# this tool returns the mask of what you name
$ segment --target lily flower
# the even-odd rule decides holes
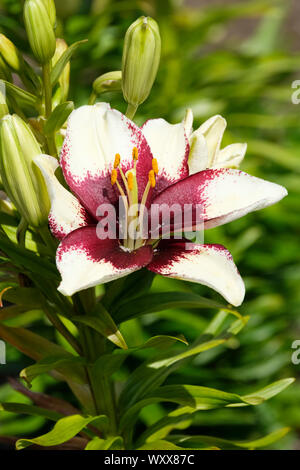
[[[190,147],[190,151],[188,163],[190,175],[208,168],[216,169],[223,168],[239,168],[240,165],[246,153],[247,147],[247,143],[237,143],[229,145],[221,150],[221,144],[224,133],[227,126],[227,122],[222,116],[218,115],[212,117],[206,121],[195,131],[193,131],[193,114],[191,109],[188,108],[184,121],[186,133],[189,139]]]
[[[218,292],[231,304],[237,306],[242,303],[245,292],[244,284],[228,250],[220,245],[186,243],[185,239],[153,239],[150,232],[144,237],[136,238],[129,234],[129,223],[138,229],[143,211],[155,207],[157,213],[175,203],[181,207],[187,204],[201,206],[204,228],[216,227],[243,216],[250,212],[266,207],[282,199],[288,193],[283,187],[249,175],[236,169],[207,169],[190,175],[188,160],[190,146],[185,123],[172,125],[162,119],[149,120],[140,128],[117,110],[111,109],[107,103],[99,103],[93,106],[83,106],[70,115],[67,132],[60,158],[60,164],[66,182],[72,192],[61,185],[55,175],[58,164],[55,158],[42,155],[35,160],[44,175],[51,201],[49,222],[53,235],[61,241],[57,251],[57,266],[63,278],[58,290],[65,295],[72,295],[78,291],[125,276],[144,267],[158,274],[173,278],[179,278],[209,286]],[[104,216],[98,209],[104,205],[115,205],[121,196],[127,216],[125,227],[128,236],[125,240],[109,237],[103,239],[97,235],[97,226]],[[135,204],[140,204],[136,210],[130,211]]]

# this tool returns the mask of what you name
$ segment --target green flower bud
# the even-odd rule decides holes
[[[22,56],[18,50],[15,46],[5,35],[1,34],[0,35],[0,54],[6,63],[13,71],[18,73],[22,70],[23,66],[23,60]]]
[[[121,91],[122,89],[122,72],[120,71],[112,71],[114,72],[109,72],[104,74],[100,76],[94,81],[93,85],[93,89],[96,95],[98,95],[105,92],[114,91]]]
[[[52,26],[54,29],[56,22],[56,9],[55,5],[54,0],[43,0],[44,5],[46,9]]]
[[[9,68],[3,59],[1,55],[0,56],[0,79],[2,79],[10,82],[11,80],[12,82],[12,77],[11,72]]]
[[[54,31],[46,8],[43,0],[26,0],[24,7],[24,21],[30,45],[33,53],[38,62],[43,65],[48,63],[54,55],[56,47],[56,43]]]
[[[70,80],[70,61],[68,61],[60,75],[58,79],[59,87],[56,92],[53,100],[55,105],[66,101],[68,97],[69,92]],[[64,39],[58,38],[56,41],[56,50],[54,56],[52,60],[52,66],[54,67],[57,63],[61,57],[67,50],[68,46]]]
[[[157,23],[151,17],[141,17],[132,24],[127,31],[125,38],[122,65],[123,78],[122,83],[123,92],[125,100],[131,105],[136,107],[145,101],[149,95],[156,77],[160,60],[161,50],[161,42],[159,30]]]
[[[5,96],[1,89],[1,85],[0,88],[0,119],[6,115],[9,114],[9,111],[5,97]]]
[[[42,175],[39,169],[34,162],[35,157],[42,153],[40,148],[32,132],[26,123],[18,115],[6,115],[0,122],[0,173],[5,190],[10,199],[30,226],[41,227],[48,223],[48,216],[50,209],[50,203],[46,186]]]

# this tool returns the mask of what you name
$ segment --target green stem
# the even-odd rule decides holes
[[[116,415],[114,395],[110,381],[107,377],[96,376],[93,371],[93,367],[89,366],[87,368],[87,375],[97,414],[103,414],[107,416],[109,420],[109,429],[108,434],[115,434],[116,430]],[[106,350],[106,339],[88,327],[84,326],[79,326],[83,343],[82,341],[82,346],[85,356],[92,365],[100,356],[105,354]],[[78,314],[83,315],[87,314],[95,301],[94,293],[94,289],[89,289],[73,296],[74,304]]]
[[[57,330],[68,342],[79,355],[81,355],[82,351],[76,339],[65,326],[56,313],[46,311],[46,314],[49,320]]]
[[[26,240],[26,233],[28,226],[28,224],[26,220],[22,217],[22,218],[18,226],[16,235],[17,237],[18,244],[22,247],[25,248]]]
[[[96,101],[97,97],[96,92],[95,94],[94,90],[90,96],[88,103],[90,105],[94,105]]]
[[[48,119],[52,112],[52,95],[51,72],[51,61],[43,66],[42,70],[43,78],[44,91],[45,109],[45,118]],[[57,150],[55,140],[55,135],[51,135],[46,137],[48,149],[49,152],[52,156],[57,157]]]
[[[46,246],[48,247],[51,253],[55,253],[58,245],[57,242],[54,238],[50,232],[49,228],[46,226],[39,228],[39,233]]]
[[[127,117],[131,120],[133,119],[137,111],[138,107],[138,105],[133,105],[129,103],[127,107],[126,114]]]

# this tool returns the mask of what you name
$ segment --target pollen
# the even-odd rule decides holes
[[[115,169],[113,169],[111,175],[111,184],[113,185],[117,182],[118,174],[117,170]]]
[[[138,159],[138,151],[137,147],[134,147],[132,153],[133,160],[137,161]]]
[[[156,158],[153,158],[152,161],[152,168],[155,174],[158,174],[158,163]]]
[[[117,153],[115,156],[114,167],[114,169],[118,168],[120,163],[120,158],[121,160],[120,154]]]
[[[149,181],[152,188],[155,188],[156,184],[155,172],[154,170],[150,170],[149,175]]]
[[[132,191],[134,186],[134,177],[132,172],[129,172],[127,177],[128,187],[130,191]]]

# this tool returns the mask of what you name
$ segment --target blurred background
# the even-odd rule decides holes
[[[58,15],[57,36],[64,37],[68,44],[88,37],[89,42],[81,46],[72,62],[70,99],[78,106],[88,101],[93,80],[102,73],[120,69],[124,34],[129,25],[140,15],[150,15],[158,21],[161,31],[163,50],[160,70],[150,98],[140,107],[136,120],[140,123],[151,117],[162,117],[174,123],[183,119],[186,107],[192,108],[195,116],[195,127],[214,114],[222,114],[229,123],[222,146],[235,142],[248,142],[248,151],[241,169],[252,174],[286,186],[290,196],[275,206],[247,216],[226,226],[207,231],[204,241],[221,243],[231,251],[247,286],[246,300],[240,312],[251,316],[249,324],[234,341],[203,354],[190,365],[177,371],[168,381],[202,385],[239,393],[246,393],[279,379],[291,376],[299,377],[300,365],[292,365],[292,342],[300,338],[300,252],[299,247],[300,225],[300,105],[292,104],[293,81],[300,78],[300,5],[298,1],[274,0],[57,0]],[[288,390],[261,406],[242,409],[225,409],[198,413],[190,433],[209,434],[230,439],[254,439],[284,426],[291,426],[291,432],[273,447],[281,449],[300,449],[300,383],[295,383]],[[212,311],[178,310],[146,315],[141,321],[130,321],[125,327],[130,345],[139,344],[150,335],[183,333],[190,342],[205,328],[212,315]],[[0,0],[0,29],[25,53],[29,50],[22,22],[22,0]],[[46,428],[41,417],[16,416],[5,412],[0,423],[0,435],[32,435]],[[0,401],[15,401],[15,394],[6,383],[7,377],[16,376],[30,361],[8,346],[7,366],[0,366]],[[214,293],[204,287],[157,277],[152,287],[154,291],[183,290],[199,293],[207,297],[215,297]],[[34,381],[34,389],[69,399],[69,391],[49,377],[43,376]],[[31,329],[51,338],[55,334],[38,312],[31,312]],[[147,426],[160,417],[163,410],[156,404],[142,413],[142,419]],[[103,99],[122,111],[126,109],[121,94],[106,94]],[[133,358],[119,374],[120,381],[130,373],[131,367],[136,365]],[[25,318],[9,321],[11,326],[21,326]]]

